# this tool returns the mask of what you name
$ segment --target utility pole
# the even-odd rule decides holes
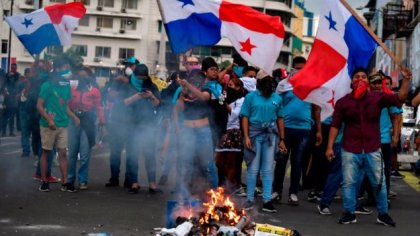
[[[9,74],[10,70],[10,66],[11,62],[10,64],[11,58],[11,41],[12,31],[11,26],[9,30],[8,47],[8,52],[7,67],[7,71]],[[11,0],[10,11],[10,16],[14,15],[13,14],[13,12],[14,0]]]

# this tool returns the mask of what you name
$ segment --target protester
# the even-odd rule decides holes
[[[243,157],[242,132],[240,128],[240,123],[239,114],[244,100],[245,90],[241,81],[237,78],[232,78],[228,83],[226,93],[225,105],[229,114],[226,130],[228,130],[223,135],[216,148],[216,163],[218,171],[219,181],[219,186],[224,186],[228,193],[231,193],[237,190],[241,187],[241,181],[237,179],[238,174],[237,173],[241,171],[241,166],[236,163],[242,163]]]
[[[17,120],[18,110],[18,102],[19,98],[18,87],[18,81],[21,73],[17,72],[17,66],[15,62],[11,64],[10,72],[6,74],[6,79],[2,89],[2,92],[4,97],[4,101],[5,107],[3,115],[2,132],[2,136],[6,136],[6,131],[8,125],[9,127],[9,136],[15,136],[14,130],[15,122],[15,117]]]
[[[285,129],[285,137],[287,137],[285,144],[289,153],[277,156],[273,186],[273,194],[272,198],[278,201],[281,199],[283,184],[286,172],[286,167],[290,155],[291,169],[291,174],[289,192],[288,204],[295,206],[299,205],[298,194],[300,187],[299,181],[300,182],[302,166],[302,157],[308,141],[313,120],[315,120],[317,131],[321,137],[320,122],[320,114],[318,109],[317,115],[312,115],[312,108],[311,104],[303,101],[295,95],[290,86],[287,85],[288,81],[287,79],[278,84],[276,91],[282,98],[283,113]],[[301,69],[306,64],[306,59],[302,57],[295,57],[291,66],[297,71]],[[322,140],[317,140],[318,145]]]
[[[176,112],[181,111],[183,115],[183,126],[181,131],[178,127],[181,138],[181,149],[182,171],[181,177],[182,181],[181,192],[181,197],[188,198],[192,194],[205,194],[206,189],[211,188],[216,188],[218,184],[217,174],[214,159],[214,148],[212,136],[212,132],[210,126],[209,115],[212,111],[209,101],[215,97],[214,93],[219,93],[218,96],[222,95],[221,87],[217,82],[218,66],[213,60],[205,59],[202,64],[202,72],[194,69],[189,75],[187,80],[177,78],[177,82],[182,86],[184,91],[179,98],[176,107]],[[212,84],[214,87],[207,87]]]
[[[389,94],[373,92],[369,92],[367,71],[361,68],[353,70],[352,77],[352,92],[337,101],[333,115],[333,119],[330,131],[326,155],[330,161],[334,156],[333,145],[342,124],[344,125],[342,148],[343,187],[343,202],[344,214],[339,223],[344,224],[357,223],[355,212],[357,201],[357,192],[359,184],[359,176],[366,173],[374,190],[375,189],[378,214],[377,222],[384,225],[395,226],[396,224],[388,214],[388,207],[386,189],[384,182],[383,166],[380,148],[380,114],[383,107],[390,106],[401,106],[401,103],[407,98],[409,84],[411,77],[411,72],[405,69],[401,71],[404,77],[401,84],[401,88],[398,94]]]
[[[249,66],[245,66],[247,67],[244,67],[242,76],[240,79],[243,83],[244,84],[244,88],[249,92],[255,91],[256,89],[256,80],[257,70],[255,67]]]
[[[133,194],[138,193],[140,186],[138,182],[138,159],[140,155],[144,157],[149,186],[148,190],[150,194],[155,194],[163,192],[157,188],[156,179],[156,160],[155,155],[157,124],[158,119],[157,110],[160,103],[160,94],[156,85],[152,83],[147,66],[143,64],[137,64],[133,74],[130,78],[130,85],[128,89],[128,96],[123,99],[124,105],[128,107],[128,132],[129,138],[126,145],[127,170],[126,175],[127,185],[131,186],[128,193]]]
[[[76,171],[80,190],[86,190],[88,187],[88,179],[89,165],[91,153],[91,148],[95,146],[96,142],[95,136],[96,128],[96,118],[98,118],[100,127],[104,125],[105,121],[103,109],[101,102],[101,95],[98,88],[92,86],[91,81],[94,76],[92,71],[86,67],[82,67],[78,72],[77,78],[78,82],[77,88],[71,88],[72,98],[69,102],[69,106],[72,111],[77,117],[77,119],[71,119],[68,128],[69,155],[68,153],[68,188],[74,188],[74,184],[76,179]],[[80,164],[77,171],[77,162],[79,158]]]
[[[54,72],[49,81],[42,84],[37,103],[37,108],[41,116],[40,123],[40,129],[42,145],[42,153],[40,161],[42,183],[39,188],[40,191],[46,192],[50,191],[49,184],[47,177],[47,159],[54,147],[57,148],[62,178],[62,186],[61,191],[75,192],[74,187],[73,187],[67,183],[67,157],[66,148],[68,147],[67,128],[69,121],[69,117],[77,121],[77,117],[71,111],[67,102],[71,99],[71,95],[69,79],[72,76],[68,60],[64,58],[58,58],[54,60]]]
[[[247,201],[244,206],[245,209],[252,209],[254,205],[255,194],[255,190],[258,174],[261,173],[263,188],[263,205],[262,210],[268,212],[277,212],[271,201],[271,196],[273,177],[274,156],[278,147],[281,153],[286,153],[283,113],[282,100],[278,94],[273,93],[272,83],[272,79],[268,74],[257,81],[257,90],[248,94],[245,98],[240,114],[242,117],[242,126],[244,138],[244,159],[247,165]]]

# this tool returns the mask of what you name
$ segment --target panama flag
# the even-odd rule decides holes
[[[312,49],[307,61],[306,65],[289,80],[295,94],[301,99],[318,105],[322,108],[321,119],[323,120],[332,114],[336,101],[351,91],[351,74],[355,68],[362,67],[366,68],[377,46],[376,42],[350,12],[341,4],[339,0],[325,0],[320,17],[318,31]]]
[[[158,0],[162,16],[171,46],[174,53],[182,53],[196,46],[209,46],[217,44],[223,36],[228,38],[234,47],[245,60],[259,67],[268,73],[271,73],[278,57],[282,46],[285,33],[280,17],[275,17],[264,14],[245,5],[231,3],[227,1],[217,0]]]
[[[59,45],[66,46],[71,45],[71,34],[78,25],[79,19],[85,15],[86,10],[83,4],[79,2],[71,2],[73,3],[51,5],[27,14],[6,17],[7,22],[22,43],[31,55],[40,53],[47,46]]]

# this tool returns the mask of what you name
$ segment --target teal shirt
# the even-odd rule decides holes
[[[295,95],[292,91],[287,91],[280,94],[283,102],[283,108],[285,128],[289,128],[307,130],[311,130],[312,125],[313,123],[311,111],[311,104],[302,100]]]
[[[402,113],[402,109],[394,106],[388,108],[386,107],[382,109],[380,119],[380,128],[381,140],[381,144],[390,143],[391,143],[391,136],[392,122],[390,116],[390,114],[400,114]]]
[[[282,100],[280,96],[276,93],[273,93],[269,98],[263,97],[260,91],[256,90],[256,91],[250,93],[246,95],[245,99],[240,112],[240,116],[248,117],[250,124],[259,126],[263,126],[268,125],[276,121],[278,117],[283,117],[283,113]]]
[[[42,98],[44,101],[44,108],[47,114],[52,118],[54,122],[57,127],[67,127],[69,122],[69,117],[67,113],[67,103],[71,98],[71,90],[69,82],[61,80],[56,84],[49,81],[42,84],[40,91],[39,98]],[[48,122],[42,117],[40,120],[40,125],[43,127],[48,127]]]

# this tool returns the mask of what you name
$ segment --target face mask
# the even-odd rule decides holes
[[[364,80],[359,78],[355,78],[352,83],[353,91],[353,96],[356,100],[357,99],[361,97],[369,90],[369,86],[367,82],[367,81]]]
[[[66,79],[70,79],[72,76],[72,72],[68,69],[64,69],[66,70],[62,70],[57,72],[62,78]]]
[[[242,91],[233,89],[233,88],[228,87],[226,90],[226,100],[225,100],[227,104],[229,104],[233,102],[242,97],[243,97]]]
[[[127,76],[131,76],[131,75],[133,72],[131,68],[129,67],[128,66],[125,70],[125,75]]]

